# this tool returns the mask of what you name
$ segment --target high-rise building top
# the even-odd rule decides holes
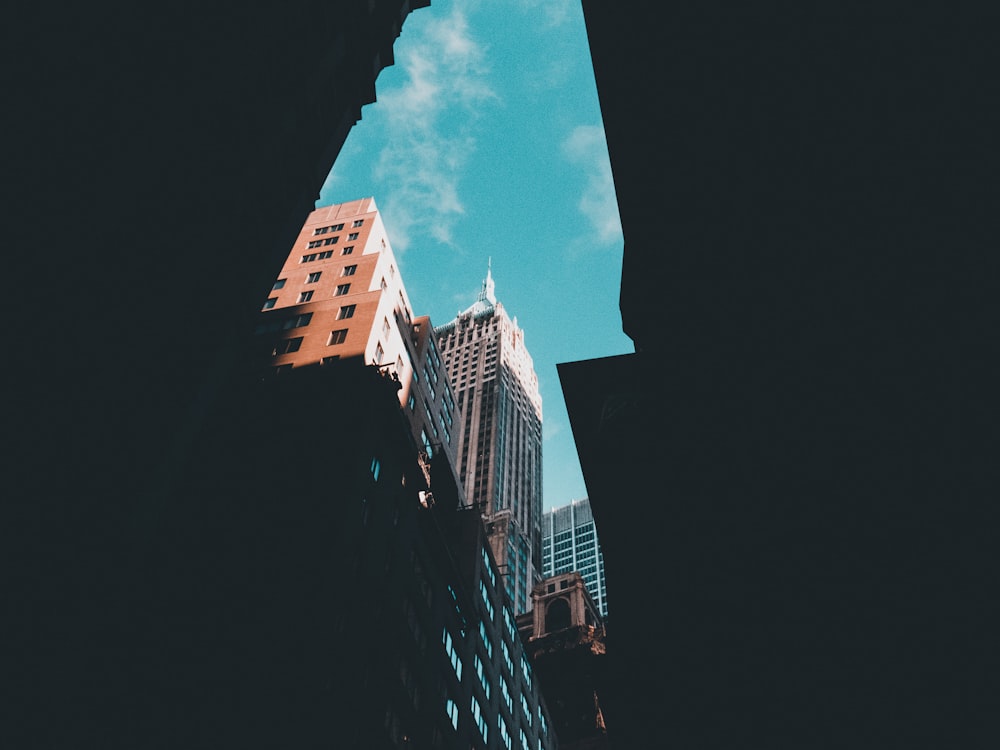
[[[604,561],[589,500],[585,498],[544,512],[542,526],[542,576],[549,577],[575,571],[580,572],[590,595],[604,618],[608,613]]]
[[[451,321],[435,329],[463,422],[457,432],[457,471],[469,502],[478,506],[486,520],[495,556],[506,576],[507,588],[518,614],[531,608],[530,591],[540,576],[542,485],[542,403],[532,359],[526,348],[523,332],[497,299],[490,266],[476,301]]]
[[[331,364],[341,359],[360,358],[364,363],[378,366],[399,382],[399,399],[410,422],[416,442],[430,458],[442,450],[454,467],[457,405],[427,316],[414,316],[387,234],[373,197],[315,209],[306,220],[264,304],[257,330],[266,371],[278,374],[309,364]]]

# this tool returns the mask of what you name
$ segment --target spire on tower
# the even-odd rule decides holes
[[[494,305],[496,304],[495,287],[491,272],[491,257],[489,257],[486,277],[483,282],[481,291],[477,298],[477,302],[485,302]]]

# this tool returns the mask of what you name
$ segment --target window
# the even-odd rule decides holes
[[[283,327],[284,330],[307,326],[311,320],[313,313],[306,313],[290,318],[284,322]]]
[[[287,279],[279,279],[275,281],[272,290],[277,290],[283,288]]]
[[[307,243],[307,249],[311,249],[319,247],[323,245],[323,240],[314,240]],[[305,255],[302,260],[306,263],[305,259]],[[314,255],[313,258],[314,260]]]
[[[321,272],[314,272],[307,275],[306,283],[314,283],[318,281],[321,275]]]
[[[512,745],[511,738],[504,719],[502,715],[498,714],[498,724],[502,741],[506,750],[512,750]],[[527,746],[524,746],[524,750],[527,750]]]
[[[350,233],[348,236],[349,241],[353,241],[358,239],[359,237],[359,233],[355,232],[354,233]]]
[[[496,586],[496,579],[486,547],[484,546],[481,550],[484,571],[491,581],[494,587]]]
[[[503,656],[508,669],[508,673],[512,676],[514,675],[514,669],[513,664],[508,647],[505,640],[501,640],[501,644]]]
[[[454,701],[449,698],[446,702],[446,712],[449,717],[454,728],[457,730],[459,717],[458,708]]]
[[[385,317],[383,322],[382,331],[383,335],[388,335],[390,328],[390,324],[387,317]]]
[[[387,289],[388,285],[384,277],[381,280],[380,287],[383,292]]]
[[[479,679],[487,700],[490,698],[490,682],[484,668],[483,663],[478,654],[474,654],[474,667]]]
[[[471,706],[476,723],[479,728],[484,743],[488,744],[488,726],[486,720],[483,715],[478,701],[475,696],[472,697]]]
[[[339,241],[339,236],[333,236],[335,237],[330,237],[323,240],[322,245],[328,245],[335,244]]]
[[[276,356],[281,354],[290,353],[298,351],[302,343],[303,337],[299,337],[295,338],[287,339],[278,342],[273,351],[272,350],[272,355]]]
[[[486,652],[488,660],[492,660],[492,643],[488,636],[484,621],[480,620],[480,636]]]
[[[311,291],[301,292],[298,298],[298,303],[302,303],[310,301],[312,299],[314,292],[310,290]]]
[[[323,251],[317,254],[318,259],[327,259],[333,257],[333,253],[332,249],[327,251]]]
[[[340,355],[333,355],[331,356],[326,356],[321,359],[321,365],[330,365],[340,359]]]
[[[313,236],[325,234],[329,232],[334,232],[343,230],[344,225],[342,223],[340,224],[331,225],[314,229]]]
[[[446,626],[443,630],[442,641],[452,666],[459,681],[461,683],[462,669],[462,663],[455,646],[451,635]]]
[[[375,364],[381,365],[383,361],[384,355],[384,351],[381,343],[378,343],[376,347],[375,356]]]
[[[342,296],[348,293],[350,288],[350,284],[343,284],[337,286],[334,293],[334,296]]]
[[[339,311],[337,319],[347,319],[352,318],[355,312],[356,305],[352,304],[350,305],[346,305],[341,307]]]
[[[355,220],[352,225],[354,228],[361,227],[363,224],[363,220],[359,219],[360,220]]]
[[[377,457],[373,457],[371,463],[370,467],[370,471],[373,477],[374,481],[378,481],[380,474],[381,467],[380,462]]]
[[[348,265],[350,266],[345,266],[342,272],[342,276],[351,276],[355,274],[358,265]]]
[[[277,298],[268,298],[265,302],[262,308],[264,310],[268,310],[273,308],[276,304]]]
[[[348,255],[353,253],[354,246],[345,246],[342,251],[342,255]]]
[[[501,688],[501,693],[509,712],[513,715],[513,703],[507,683],[506,679],[502,677],[499,680]]]
[[[324,234],[330,231],[341,231],[344,226],[341,222],[340,224],[331,225],[315,230],[313,234]]]
[[[494,617],[494,607],[491,601],[484,581],[481,578],[480,583],[480,588],[481,594],[489,619],[492,621]]]
[[[347,329],[337,329],[339,330],[332,331],[327,345],[343,344],[346,339],[348,333]]]
[[[509,636],[512,642],[516,641],[516,629],[513,616],[509,608],[504,604],[503,609],[504,618]]]

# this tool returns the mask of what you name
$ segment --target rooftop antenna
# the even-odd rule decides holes
[[[491,273],[491,256],[488,256],[488,266],[486,278],[483,283],[483,288],[480,297],[481,300],[490,302],[492,304],[496,304],[495,291],[495,285]]]

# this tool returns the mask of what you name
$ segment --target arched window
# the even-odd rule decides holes
[[[569,627],[571,623],[570,608],[566,599],[561,597],[555,599],[549,603],[546,610],[545,623],[545,632],[552,632]]]

